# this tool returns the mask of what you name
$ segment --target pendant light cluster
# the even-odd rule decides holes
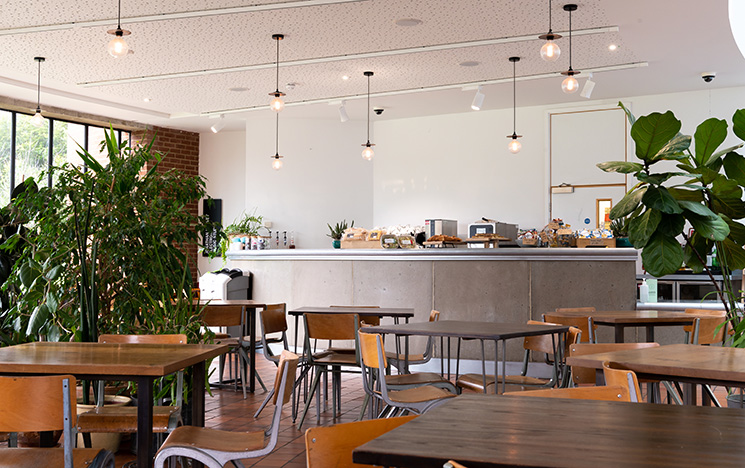
[[[562,8],[569,13],[569,67],[567,71],[562,72],[562,75],[568,76],[562,81],[562,91],[567,94],[575,93],[578,89],[578,83],[574,76],[579,74],[582,72],[572,69],[572,12],[577,10],[577,4],[567,4]]]
[[[108,53],[115,58],[125,57],[129,52],[129,46],[123,38],[123,36],[130,35],[130,31],[121,29],[121,0],[118,0],[118,7],[117,28],[113,30],[108,30],[107,33],[116,36],[108,44]]]
[[[541,47],[540,54],[542,59],[549,62],[555,62],[559,58],[561,51],[558,45],[553,41],[562,37],[561,35],[553,33],[552,28],[552,2],[549,0],[549,31],[545,34],[538,37],[546,41],[546,43]]]
[[[506,137],[511,139],[508,145],[508,148],[511,153],[515,154],[519,152],[521,148],[521,143],[517,140],[523,136],[521,135],[517,135],[516,132],[516,63],[520,61],[520,57],[513,56],[508,59],[513,65],[513,134]]]
[[[34,60],[38,63],[37,82],[37,106],[36,111],[34,115],[31,120],[32,125],[36,127],[42,127],[45,122],[44,118],[41,113],[40,102],[40,73],[41,63],[45,61],[45,57],[35,57]]]
[[[284,34],[275,34],[271,37],[277,42],[276,53],[276,88],[274,92],[268,94],[273,97],[270,102],[270,108],[277,113],[281,112],[284,108],[284,101],[280,98],[286,95],[278,90],[279,84],[279,45],[280,41],[284,39]]]
[[[366,143],[362,145],[365,149],[362,152],[362,157],[366,160],[372,160],[374,153],[372,146],[376,146],[370,142],[370,78],[375,74],[371,71],[366,71],[363,73],[367,78],[367,139]]]

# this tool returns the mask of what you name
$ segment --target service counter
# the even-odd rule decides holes
[[[594,306],[598,309],[633,310],[636,303],[635,264],[638,252],[634,249],[518,248],[484,249],[442,249],[393,250],[304,250],[234,251],[228,253],[230,266],[254,273],[253,299],[271,302],[286,302],[288,307],[340,305],[377,305],[391,307],[414,307],[416,321],[426,321],[432,308],[440,310],[442,319],[483,321],[524,322],[530,319],[541,320],[542,314],[560,307]],[[522,342],[508,343],[508,359],[521,360]],[[464,357],[480,358],[480,347],[476,344],[464,346]]]

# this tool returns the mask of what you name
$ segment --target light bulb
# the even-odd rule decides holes
[[[272,164],[272,168],[275,170],[279,170],[281,169],[283,165],[283,161],[281,159],[277,158],[273,158]]]
[[[37,111],[34,115],[31,120],[31,124],[36,127],[41,127],[45,124],[45,120],[40,111],[40,110],[37,109]]]
[[[574,76],[567,76],[562,83],[562,91],[567,94],[575,93],[578,89],[578,83]]]
[[[372,160],[373,156],[374,156],[374,152],[371,146],[366,146],[362,153],[362,157],[366,160]]]
[[[542,47],[540,51],[541,58],[545,61],[552,62],[557,61],[561,53],[559,46],[555,42],[548,40]]]
[[[108,50],[109,54],[115,58],[119,58],[128,55],[129,47],[125,40],[121,36],[117,36],[109,42],[108,46]]]
[[[515,138],[516,139],[511,139],[508,145],[508,148],[510,152],[514,154],[518,153],[521,149],[521,143]]]
[[[282,111],[283,110],[285,105],[283,101],[279,96],[275,96],[270,102],[270,107],[273,111],[278,112]]]

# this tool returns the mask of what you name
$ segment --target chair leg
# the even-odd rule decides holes
[[[274,394],[274,389],[272,389],[266,396],[262,403],[255,414],[254,413],[254,418],[258,418],[260,414]]]
[[[667,381],[661,381],[664,386],[666,390],[669,397],[670,398],[672,398],[675,403],[675,404],[679,405],[683,404],[682,400],[680,396],[673,386]]]
[[[300,421],[298,425],[298,430],[301,430],[303,424],[307,414],[308,410],[313,398],[313,394],[316,393],[319,383],[320,373],[316,368],[316,373],[311,384],[309,394]],[[319,423],[320,421],[320,413],[319,415]],[[317,396],[321,394],[319,392]],[[318,413],[318,407],[317,410]]]
[[[712,401],[716,407],[722,407],[721,404],[715,396],[713,391],[709,385],[705,384],[706,385],[702,385],[702,387],[703,391],[707,394]]]

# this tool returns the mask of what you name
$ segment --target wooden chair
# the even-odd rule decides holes
[[[221,468],[229,462],[238,463],[240,459],[261,457],[271,452],[277,444],[282,408],[289,401],[292,391],[297,365],[299,360],[298,356],[288,351],[282,351],[274,383],[274,401],[275,408],[271,426],[267,431],[247,432],[232,432],[193,426],[180,426],[170,434],[155,456],[154,468],[164,468],[166,462],[170,457],[183,456],[202,463],[211,468]]]
[[[64,430],[63,448],[14,448],[0,449],[0,465],[20,467],[51,467],[80,468],[99,467],[114,468],[114,455],[105,450],[93,449],[74,449],[75,434],[73,424],[76,412],[75,379],[72,375],[57,375],[34,377],[0,377],[0,399],[3,403],[0,407],[0,431],[13,433],[36,431],[53,431]]]
[[[92,433],[137,433],[137,406],[103,406],[104,397],[102,381],[98,388],[98,406],[92,410],[78,416],[77,431],[84,434],[84,441],[86,446],[90,447],[90,439],[85,435]],[[183,402],[183,371],[178,371],[176,383],[176,399],[173,406],[153,406],[153,433],[169,433],[182,424],[181,410]],[[98,343],[105,343],[124,344],[128,343],[139,344],[187,344],[187,336],[183,334],[141,335],[123,335],[107,334],[99,336]]]
[[[603,372],[605,380],[607,386],[620,386],[628,389],[631,402],[642,402],[641,392],[636,374],[632,371],[625,368],[617,363],[606,361],[603,364]]]
[[[397,390],[389,389],[385,376],[387,364],[381,334],[364,333],[364,328],[359,334],[359,345],[361,356],[363,387],[367,395],[374,399],[380,400],[387,407],[379,414],[391,416],[398,411],[404,411],[417,414],[421,414],[451,398],[456,396],[456,394],[442,388],[427,385]]]
[[[539,352],[553,355],[556,336],[549,334],[525,337],[523,342],[524,354],[523,365],[520,375],[506,375],[506,383],[510,385],[518,385],[524,387],[542,387],[549,388],[557,386],[566,386],[569,381],[567,370],[561,368],[559,364],[554,365],[552,375],[549,379],[527,376],[531,352]],[[462,388],[484,393],[488,392],[488,387],[495,384],[495,379],[493,375],[472,374],[463,374],[457,380],[456,385]],[[577,343],[581,336],[581,331],[577,328],[571,326],[565,340],[565,348],[561,351],[565,357],[569,346]],[[548,323],[530,320],[528,324],[546,325]],[[497,380],[502,383],[501,374]],[[564,360],[560,357],[559,362]]]
[[[727,336],[729,325],[725,312],[705,309],[685,309],[685,314],[692,314],[700,316],[695,318],[693,324],[689,326],[684,326],[685,338],[685,344],[702,345],[723,344]],[[710,385],[706,384],[702,385],[703,390],[717,407],[721,407],[721,404],[715,396],[713,391]]]
[[[250,344],[244,341],[243,336],[245,328],[245,324],[246,312],[244,306],[218,306],[206,304],[202,310],[202,321],[206,326],[213,327],[227,327],[236,326],[240,327],[241,333],[236,338],[226,334],[217,334],[215,340],[215,344],[228,344],[230,351],[235,357],[236,369],[236,375],[240,373],[244,400],[247,398],[246,384],[247,384],[246,368],[250,365],[250,358],[247,351]],[[220,356],[219,361],[219,381],[223,381],[224,356]],[[256,377],[263,390],[268,390],[257,372]],[[235,381],[237,387],[237,377]]]
[[[505,393],[505,395],[510,395],[534,397],[577,399],[589,400],[612,401],[621,401],[630,402],[631,400],[628,387],[620,386],[596,386],[592,387],[557,388],[534,390],[511,392]]]
[[[333,417],[337,417],[337,404],[341,407],[341,369],[360,368],[359,351],[357,344],[357,332],[359,325],[359,318],[357,314],[335,314],[309,313],[304,315],[306,360],[315,372],[305,406],[297,429],[301,428],[312,400],[313,395],[317,394],[317,421],[320,425],[320,398],[319,385],[321,376],[327,374],[330,369],[332,373],[332,403]],[[330,345],[336,340],[350,340],[355,342],[355,353],[337,351],[332,348],[318,352],[310,345],[312,340],[329,341]]]
[[[352,460],[352,453],[355,448],[386,433],[395,428],[412,420],[418,416],[409,416],[384,419],[378,419],[347,423],[324,427],[311,428],[306,431],[305,437],[307,468],[337,468],[372,467],[372,465],[355,464]]]
[[[543,321],[548,322],[577,327],[582,331],[582,342],[597,343],[597,326],[594,322],[592,316],[596,311],[595,307],[579,307],[577,308],[556,308],[556,314],[543,314]],[[568,317],[560,314],[564,312],[570,312],[584,315]]]
[[[423,354],[409,354],[408,359],[409,365],[420,365],[429,362],[433,356],[434,341],[434,337],[429,336]],[[397,354],[393,352],[386,352],[386,357],[389,363],[397,368],[401,373],[406,358],[406,354]],[[439,320],[440,316],[440,312],[436,310],[432,310],[429,317],[429,322],[435,322]]]

